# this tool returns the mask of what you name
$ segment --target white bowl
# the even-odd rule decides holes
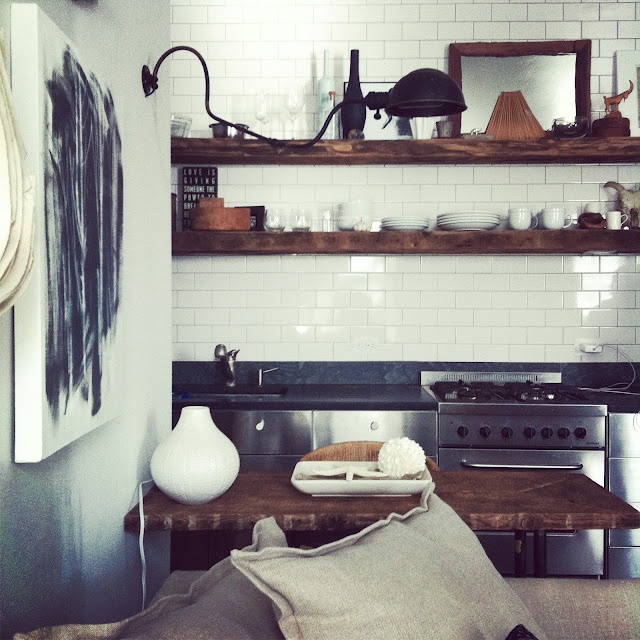
[[[338,205],[338,218],[337,222],[339,230],[357,230],[370,231],[373,221],[373,209],[371,201],[363,199],[357,199]]]

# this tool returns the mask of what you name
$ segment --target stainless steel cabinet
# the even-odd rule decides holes
[[[292,470],[299,458],[312,449],[312,413],[308,411],[246,410],[214,410],[212,414],[214,422],[235,444],[240,455],[241,471],[254,470],[285,471]]]
[[[353,440],[385,441],[391,438],[406,436],[419,443],[427,455],[437,462],[437,420],[435,411],[368,411],[364,410],[316,411],[221,409],[211,408],[214,423],[235,443],[240,455],[240,467],[242,471],[255,470],[290,471],[304,454],[316,448],[338,442]],[[179,416],[179,408],[174,406],[174,426]]]
[[[636,413],[609,414],[608,437],[608,474],[609,490],[629,503],[637,509],[640,509],[640,414]],[[640,530],[610,530],[608,545],[608,577],[613,578],[640,578]]]
[[[427,455],[437,462],[437,419],[435,411],[383,411],[343,410],[339,411],[313,411],[313,449],[335,443],[353,440],[386,441],[392,438],[405,436],[419,443]]]

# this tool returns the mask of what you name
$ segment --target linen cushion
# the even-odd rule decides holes
[[[393,514],[355,534],[315,549],[305,550],[291,548],[231,551],[231,559],[275,604],[281,630],[287,639],[367,639],[424,638],[457,640],[486,638],[505,639],[513,628],[521,623],[541,640],[546,637],[521,601],[490,562],[475,535],[450,507],[432,493],[435,484],[431,483],[422,496],[420,506],[403,515]]]
[[[608,580],[601,580],[578,578],[506,578],[507,581],[534,615],[549,638],[567,640],[629,640],[633,638],[640,638],[640,579]]]
[[[229,558],[225,558],[193,582],[186,593],[169,595],[160,598],[142,612],[125,620],[113,623],[90,625],[68,625],[42,628],[29,633],[15,635],[13,640],[83,640],[87,639],[154,640],[201,640],[205,639],[222,640],[270,640],[283,638],[274,616],[271,600],[253,586],[251,582],[232,565]],[[245,549],[256,552],[265,547],[275,548],[287,545],[286,538],[273,518],[259,521],[254,527],[252,544]]]

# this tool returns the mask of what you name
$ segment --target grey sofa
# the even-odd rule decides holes
[[[572,578],[506,578],[507,582],[522,600],[550,640],[640,640],[640,580],[603,580]],[[152,604],[167,595],[187,592],[192,582],[203,575],[204,571],[175,571],[169,577],[152,600]]]
[[[354,534],[314,549],[289,548],[285,534],[273,517],[260,520],[254,527],[252,544],[222,560],[206,572],[173,572],[147,609],[125,620],[107,624],[51,627],[16,635],[17,640],[221,640],[408,640],[418,639],[441,640],[625,640],[640,639],[640,580],[608,581],[569,579],[504,579],[494,568],[475,535],[454,511],[435,494],[432,486],[422,494],[421,505],[405,514],[392,514]]]

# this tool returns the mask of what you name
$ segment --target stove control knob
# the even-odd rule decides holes
[[[491,430],[489,426],[482,426],[479,430],[479,435],[486,439],[487,438],[491,435]]]
[[[548,438],[552,437],[553,433],[553,429],[552,429],[548,427],[543,427],[541,431],[541,434],[544,439],[548,439]]]
[[[561,427],[558,431],[558,437],[562,439],[566,439],[570,436],[570,432],[571,433],[569,429],[565,427]]]
[[[579,439],[583,439],[587,436],[587,431],[584,427],[580,427],[575,429],[574,433],[575,437]]]
[[[536,434],[536,432],[535,428],[531,427],[526,427],[523,432],[524,436],[528,439],[532,439]]]
[[[508,439],[512,437],[513,435],[513,429],[510,427],[505,427],[501,429],[501,434],[503,438]]]
[[[457,434],[460,438],[464,438],[468,435],[469,431],[467,427],[462,425],[457,428]]]

